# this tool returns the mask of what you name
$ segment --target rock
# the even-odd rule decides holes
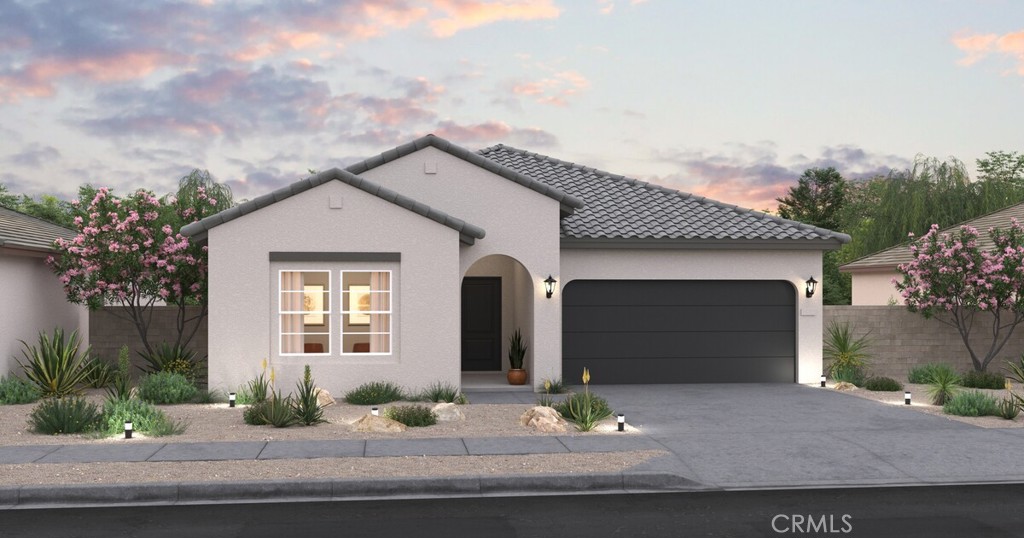
[[[325,407],[336,404],[335,400],[327,390],[317,387],[315,391],[319,405],[322,407]]]
[[[840,391],[844,391],[853,390],[857,387],[851,383],[847,382],[840,382],[835,384],[834,389]]]
[[[432,409],[437,417],[437,421],[441,422],[456,421],[465,421],[465,416],[461,409],[454,403],[439,403],[432,408]]]
[[[549,407],[537,406],[528,410],[521,416],[520,421],[521,425],[534,428],[538,431],[545,433],[562,433],[567,431],[568,424],[555,409]]]
[[[353,423],[356,431],[365,432],[376,432],[395,433],[404,431],[408,428],[403,424],[383,416],[376,416],[368,414]]]

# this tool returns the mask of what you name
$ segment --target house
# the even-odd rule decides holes
[[[809,279],[821,280],[821,253],[849,241],[848,236],[502,145],[473,152],[431,134],[344,169],[331,169],[184,227],[181,232],[209,245],[209,381],[211,389],[233,390],[257,374],[265,357],[288,388],[309,363],[318,382],[332,391],[344,391],[367,381],[386,379],[414,389],[439,381],[459,385],[470,372],[502,372],[509,334],[520,328],[529,347],[525,366],[535,387],[546,378],[563,378],[572,384],[588,366],[594,383],[815,382],[822,373],[821,293],[804,292]]]
[[[88,344],[88,310],[82,306],[70,304],[57,277],[44,261],[54,252],[53,245],[56,238],[72,239],[75,235],[73,231],[13,210],[0,207],[0,376],[19,371],[18,361],[23,360],[21,339],[30,344],[36,344],[40,331],[50,332],[56,327],[62,327],[68,335],[77,329],[82,340],[82,351]]]
[[[909,243],[903,243],[858,259],[839,267],[840,271],[851,274],[852,286],[852,305],[859,306],[895,304],[901,306],[904,302],[892,279],[902,279],[897,269],[898,265],[910,262],[912,258],[909,248]],[[966,224],[978,230],[978,247],[983,250],[990,250],[994,245],[987,231],[992,228],[1008,229],[1013,219],[1024,224],[1024,203],[1020,203],[944,229],[939,233],[951,233]]]

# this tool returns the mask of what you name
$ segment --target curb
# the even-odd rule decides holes
[[[183,504],[322,501],[400,498],[494,496],[534,494],[695,491],[708,489],[686,478],[668,473],[642,472],[632,473],[581,475],[477,476],[379,479],[375,480],[336,479],[289,481],[200,482],[50,486],[20,486],[0,488],[0,510],[11,509],[157,504]]]

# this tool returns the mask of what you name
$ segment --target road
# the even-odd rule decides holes
[[[0,536],[189,538],[196,537],[393,537],[570,537],[574,536],[737,537],[830,536],[915,538],[960,537],[1024,537],[1024,485],[999,485],[839,489],[810,489],[786,491],[719,491],[695,493],[513,497],[200,505],[0,510]]]

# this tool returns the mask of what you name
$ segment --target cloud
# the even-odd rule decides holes
[[[38,168],[47,163],[61,158],[61,153],[55,148],[51,146],[43,146],[36,143],[32,143],[21,151],[8,157],[7,161],[13,164],[25,167],[34,168]]]
[[[558,140],[554,135],[538,128],[515,128],[503,122],[497,121],[490,121],[469,125],[461,125],[451,120],[439,122],[433,134],[460,144],[472,147],[481,147],[498,142],[505,142],[511,145],[520,145],[532,148],[558,146]]]
[[[753,145],[732,144],[729,152],[679,151],[656,152],[655,160],[674,166],[677,170],[669,174],[648,178],[653,182],[726,203],[757,209],[774,209],[777,205],[776,198],[784,196],[807,168],[835,167],[846,179],[858,179],[886,173],[893,169],[903,169],[911,164],[908,159],[888,154],[875,154],[853,145],[828,146],[820,148],[820,154],[812,157],[802,155],[780,158],[774,145],[768,141]]]
[[[508,0],[498,1],[464,0],[433,0],[433,6],[446,14],[443,18],[435,18],[428,23],[436,37],[450,37],[460,31],[500,21],[518,20],[525,21],[557,18],[560,14],[561,10],[553,4],[553,0]]]
[[[1012,32],[1001,35],[993,34],[969,34],[963,32],[953,37],[952,42],[956,47],[968,55],[960,59],[957,63],[964,66],[970,66],[991,56],[1008,57],[1015,65],[1016,75],[1024,76],[1024,29],[1016,32]]]
[[[531,99],[538,103],[559,106],[567,106],[570,99],[590,88],[591,83],[586,77],[574,70],[566,70],[553,73],[538,80],[522,80],[514,81],[508,84],[508,89],[512,96]]]

